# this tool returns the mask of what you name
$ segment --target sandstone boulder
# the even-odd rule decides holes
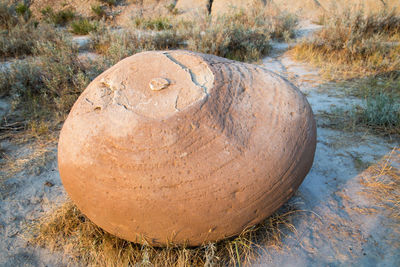
[[[311,108],[301,92],[280,76],[263,68],[214,56],[184,51],[159,51],[140,53],[122,60],[96,78],[79,97],[65,122],[60,135],[58,155],[59,171],[66,190],[78,207],[95,223],[107,231],[124,239],[136,242],[147,242],[156,246],[162,246],[169,242],[194,246],[205,242],[218,240],[238,234],[245,228],[260,222],[270,215],[292,196],[303,180],[312,165],[316,144],[316,127]]]

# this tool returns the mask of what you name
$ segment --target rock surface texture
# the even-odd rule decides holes
[[[72,109],[62,129],[59,144],[59,169],[64,186],[74,202],[92,221],[107,231],[120,237],[135,242],[147,242],[158,247],[170,242],[193,246],[238,234],[245,228],[260,222],[276,210],[294,194],[311,167],[316,146],[316,127],[311,108],[302,93],[287,81],[276,74],[260,67],[233,61],[214,56],[184,51],[160,51],[140,53],[122,60],[96,78],[81,95]]]

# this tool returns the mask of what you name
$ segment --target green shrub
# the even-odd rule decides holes
[[[0,2],[0,28],[3,29],[8,29],[14,26],[18,23],[18,20],[17,15],[15,10],[15,6],[10,3],[10,1],[2,0]]]
[[[85,35],[96,29],[96,27],[93,23],[86,19],[78,19],[80,20],[73,21],[71,24],[71,32],[75,34],[84,35]]]
[[[100,2],[102,2],[110,6],[114,6],[117,5],[117,0],[100,0]]]
[[[172,28],[173,26],[169,20],[169,19],[164,17],[152,18],[148,19],[146,18],[142,18],[138,17],[140,18],[136,18],[134,22],[136,27],[141,29],[152,30],[160,31],[164,30],[168,30]]]
[[[368,97],[358,113],[358,118],[359,122],[365,125],[374,127],[395,128],[400,129],[400,102],[398,102],[388,94],[381,92],[374,96]]]
[[[103,7],[99,5],[93,5],[91,8],[93,13],[94,13],[97,18],[103,18],[106,14],[106,13]]]
[[[400,76],[395,76],[393,77],[383,77],[369,78],[363,81],[361,80],[353,81],[356,85],[350,90],[351,95],[362,97],[362,102],[359,104],[351,106],[350,109],[336,108],[332,108],[330,112],[324,115],[329,119],[329,125],[334,128],[355,130],[359,126],[369,128],[373,130],[377,133],[400,135]]]
[[[166,8],[169,12],[170,14],[175,15],[179,14],[179,10],[176,8],[176,4],[174,3],[172,3],[168,5],[167,4]]]
[[[52,8],[48,6],[49,7],[44,8],[41,12],[47,22],[50,22],[60,26],[64,26],[75,18],[75,12],[71,9],[62,10],[55,12]]]
[[[31,17],[32,13],[30,9],[29,10],[29,6],[23,3],[20,3],[16,6],[15,10],[17,14],[23,17],[25,21],[28,21]]]

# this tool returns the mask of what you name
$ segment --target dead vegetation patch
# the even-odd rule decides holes
[[[69,201],[39,220],[29,228],[28,235],[31,244],[48,248],[54,251],[62,251],[71,262],[92,266],[223,266],[227,265],[234,266],[250,265],[256,258],[272,248],[279,249],[284,246],[281,240],[290,233],[297,233],[292,221],[303,212],[287,204],[274,214],[268,218],[264,222],[243,231],[239,236],[215,243],[205,244],[198,247],[179,247],[171,244],[163,248],[159,248],[137,244],[118,238],[106,232],[94,224],[84,215],[78,209],[72,202]]]
[[[374,200],[377,206],[385,210],[390,218],[394,219],[396,223],[400,223],[400,149],[396,146],[389,155],[385,156],[383,160],[374,165],[370,166],[361,178],[361,183],[364,187],[363,193],[369,198]]]
[[[400,70],[400,16],[393,12],[384,11],[377,13],[365,15],[362,11],[352,12],[336,13],[323,21],[324,27],[320,30],[316,32],[312,38],[308,40],[304,40],[294,47],[292,51],[298,60],[305,60],[313,63],[321,68],[323,74],[327,77],[333,79],[338,79],[360,77],[367,75],[378,75]]]

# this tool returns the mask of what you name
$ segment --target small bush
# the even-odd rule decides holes
[[[93,23],[86,19],[78,19],[80,20],[73,21],[71,24],[71,32],[75,34],[84,35],[85,35],[96,29],[96,27]]]
[[[3,0],[1,0],[0,5],[0,28],[3,29],[8,29],[16,24],[17,24],[18,20],[16,15],[15,6],[11,5],[9,1]]]
[[[45,20],[52,23],[60,26],[64,26],[75,18],[75,12],[71,9],[62,10],[55,12],[54,11],[51,7],[46,7],[45,9],[41,10],[42,15],[43,15]]]
[[[347,86],[346,93],[352,96],[358,97],[362,99],[361,103],[351,106],[347,109],[341,108],[332,108],[329,112],[322,115],[328,119],[328,126],[344,130],[355,130],[360,127],[370,129],[379,134],[400,136],[400,76],[396,74],[391,76],[371,77],[354,80],[350,82],[346,82],[341,86]]]
[[[221,17],[216,20],[212,20],[211,17],[206,17],[186,34],[188,41],[187,49],[191,50],[220,56],[235,60],[244,61],[254,61],[258,60],[264,55],[268,53],[270,47],[269,42],[269,33],[261,26],[259,27],[248,23],[250,18],[241,13],[230,16]]]
[[[30,8],[29,10],[29,6],[23,3],[16,3],[12,1],[2,0],[0,0],[0,29],[9,29],[22,22],[21,19],[22,17],[25,23],[26,22],[30,19],[32,14]]]
[[[304,40],[293,49],[297,59],[302,60],[307,60],[323,68],[328,77],[333,78],[341,77],[346,78],[358,77],[367,74],[371,75],[395,71],[400,69],[400,16],[394,13],[382,12],[377,14],[365,15],[361,12],[339,14],[325,20],[325,27],[318,31],[311,40]]]
[[[91,48],[97,52],[105,56],[105,60],[111,65],[116,63],[126,57],[145,50],[162,50],[180,48],[183,42],[182,36],[175,31],[167,31],[152,33],[140,33],[133,29],[126,29],[122,32],[115,32],[106,27],[102,26],[95,32],[91,33]]]
[[[174,3],[172,3],[168,5],[167,4],[166,8],[169,12],[170,14],[175,15],[179,14],[179,10],[176,8],[176,4]]]
[[[95,5],[91,7],[92,11],[98,19],[99,18],[103,18],[106,14],[106,13],[103,7],[99,5]]]
[[[258,60],[269,51],[269,38],[266,34],[259,33],[250,29],[245,29],[241,27],[226,27],[223,25],[216,27],[211,28],[205,32],[198,32],[189,37],[188,44],[188,49],[204,53],[212,54],[235,60],[244,61],[254,61]]]
[[[19,24],[5,32],[0,33],[0,56],[5,57],[19,57],[19,56],[32,54],[35,43],[40,37],[35,30],[35,27],[31,24],[26,25],[22,24]]]
[[[32,13],[28,6],[27,5],[23,3],[19,3],[16,7],[15,9],[17,14],[21,16],[27,21],[31,18]]]
[[[19,23],[7,31],[0,32],[0,57],[19,57],[27,55],[33,55],[35,47],[38,42],[47,41],[53,41],[57,38],[58,34],[56,30],[52,26],[45,24],[41,24],[39,25],[34,22],[30,21],[27,23]]]
[[[136,18],[134,22],[134,23],[137,28],[149,30],[154,30],[158,31],[167,30],[171,29],[173,26],[169,20],[168,18],[163,17],[159,17],[157,18],[152,18],[148,19],[144,18]]]
[[[54,120],[55,122],[64,120],[70,109],[77,98],[90,81],[104,69],[87,69],[79,62],[77,48],[72,43],[69,36],[58,32],[50,39],[46,40],[42,40],[35,45],[33,54],[35,58],[26,59],[20,63],[13,64],[10,69],[5,69],[0,77],[0,94],[12,96],[18,108],[24,111],[27,121],[33,121]]]
[[[102,2],[110,6],[114,6],[117,5],[117,0],[100,0],[100,2]]]
[[[358,122],[367,126],[375,127],[390,128],[396,129],[400,135],[400,102],[398,102],[389,95],[382,92],[372,97],[368,97],[363,105],[357,111]]]

